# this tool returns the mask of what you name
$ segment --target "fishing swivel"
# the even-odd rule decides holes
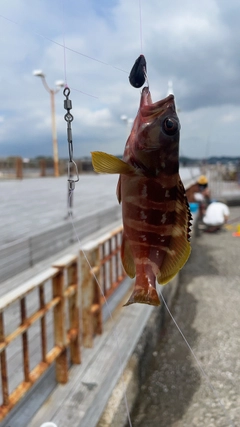
[[[71,124],[74,119],[74,118],[70,111],[72,108],[72,102],[69,98],[70,93],[70,89],[66,86],[63,91],[63,95],[67,98],[64,101],[64,108],[65,110],[66,108],[67,112],[64,116],[65,121],[66,119],[67,125],[67,136],[69,153],[68,170],[69,194],[70,193],[75,189],[75,183],[79,181],[79,177],[77,165],[73,159],[73,150],[72,133],[72,129]],[[75,172],[76,177],[77,178],[73,179],[74,175]]]

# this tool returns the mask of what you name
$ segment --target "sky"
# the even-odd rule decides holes
[[[202,158],[214,155],[240,156],[240,0],[167,0],[112,0],[0,0],[0,46],[1,58],[0,81],[0,157],[17,156],[28,158],[39,156],[52,156],[52,142],[50,96],[44,88],[40,77],[33,76],[33,70],[39,69],[43,71],[50,89],[56,89],[55,81],[62,80],[69,86],[71,93],[73,121],[72,126],[74,157],[78,158],[90,155],[91,151],[97,150],[115,154],[122,154],[131,125],[139,107],[140,91],[129,84],[128,76],[135,61],[142,52],[146,56],[149,85],[154,103],[167,95],[169,81],[171,81],[181,124],[180,153],[184,156]],[[68,150],[63,93],[61,89],[55,96],[59,157],[64,158],[68,157]],[[128,117],[125,121],[121,119],[122,114]]]

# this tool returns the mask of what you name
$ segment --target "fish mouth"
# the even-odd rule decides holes
[[[176,115],[176,111],[174,99],[174,95],[171,94],[165,98],[161,100],[154,103],[152,103],[151,95],[148,87],[144,87],[142,91],[140,103],[140,112],[143,122],[147,122],[152,121],[156,118],[166,113],[167,112],[174,114],[175,113]]]

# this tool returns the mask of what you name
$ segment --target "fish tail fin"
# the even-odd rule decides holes
[[[138,284],[137,287],[135,284],[135,287],[130,297],[126,303],[125,302],[124,306],[132,305],[130,304],[137,303],[142,303],[155,306],[159,306],[161,304],[160,301],[158,294],[156,290],[152,285],[148,284],[148,286],[142,286]]]

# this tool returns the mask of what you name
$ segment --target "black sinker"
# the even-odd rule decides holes
[[[137,88],[141,87],[145,82],[146,78],[146,73],[147,69],[146,62],[144,55],[140,55],[135,62],[131,70],[129,77],[130,84],[134,87]]]

